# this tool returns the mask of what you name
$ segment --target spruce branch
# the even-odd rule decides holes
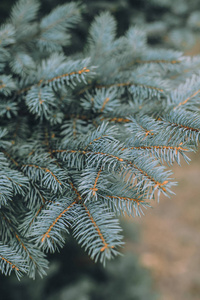
[[[2,273],[6,275],[14,271],[19,278],[23,273],[34,279],[37,273],[42,277],[47,267],[46,252],[54,252],[66,244],[68,235],[72,234],[93,260],[104,263],[119,254],[119,249],[123,244],[120,225],[118,219],[122,215],[141,216],[151,204],[152,199],[158,199],[161,193],[168,197],[173,194],[174,181],[170,169],[175,162],[181,165],[181,156],[189,163],[188,153],[197,149],[200,135],[199,100],[199,75],[194,64],[199,64],[199,58],[189,59],[183,56],[181,52],[151,47],[147,44],[147,32],[133,25],[123,36],[117,36],[117,24],[110,12],[103,12],[95,17],[90,27],[85,47],[79,53],[72,42],[72,29],[81,23],[81,12],[84,6],[78,2],[73,2],[59,6],[45,16],[37,17],[41,1],[33,0],[19,0],[12,9],[11,16],[5,25],[0,26],[0,234],[0,268]],[[190,74],[195,67],[195,74]]]

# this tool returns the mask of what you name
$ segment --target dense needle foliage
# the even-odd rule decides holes
[[[110,12],[103,12],[96,16],[90,27],[86,44],[80,53],[70,44],[76,25],[80,25],[83,6],[78,2],[67,3],[57,7],[47,15],[38,19],[39,2],[35,0],[19,0],[13,8],[9,19],[0,29],[0,126],[0,268],[3,274],[10,274],[13,269],[18,277],[24,272],[34,279],[36,270],[42,277],[47,267],[47,261],[44,253],[48,251],[54,252],[65,244],[69,233],[73,235],[95,261],[100,260],[104,265],[106,260],[118,254],[118,248],[123,245],[121,229],[118,218],[122,213],[131,216],[140,215],[155,197],[159,199],[161,193],[167,196],[171,196],[174,183],[169,168],[175,162],[180,163],[180,155],[188,161],[187,152],[195,150],[198,144],[200,129],[200,118],[197,112],[199,103],[199,80],[198,67],[200,61],[198,57],[192,59],[184,56],[180,52],[161,49],[155,49],[148,46],[145,32],[137,27],[132,27],[122,36],[116,36],[117,24]]]

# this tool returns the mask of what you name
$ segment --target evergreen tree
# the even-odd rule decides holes
[[[148,46],[145,32],[136,27],[132,27],[122,36],[116,36],[117,23],[109,12],[102,12],[96,16],[90,27],[86,44],[80,52],[70,42],[73,38],[74,27],[82,22],[81,12],[84,8],[80,2],[72,2],[58,6],[44,17],[38,18],[39,2],[35,0],[19,0],[12,9],[10,18],[0,29],[0,93],[1,97],[0,122],[0,157],[1,163],[0,178],[0,268],[3,274],[10,274],[13,269],[19,278],[24,272],[34,279],[36,271],[43,277],[47,265],[44,252],[53,252],[63,246],[69,233],[87,250],[91,258],[104,264],[109,259],[117,255],[123,243],[118,217],[122,214],[133,216],[142,214],[154,198],[159,199],[160,193],[170,197],[174,183],[166,164],[170,167],[175,162],[180,163],[180,156],[189,161],[185,153],[196,150],[200,131],[200,118],[197,112],[199,101],[199,78],[197,67],[200,62],[198,57],[191,59],[183,56],[180,52],[161,49],[155,49]]]

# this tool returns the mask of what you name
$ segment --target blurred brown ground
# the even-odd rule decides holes
[[[142,264],[151,270],[153,277],[155,288],[159,290],[161,295],[159,300],[200,300],[200,294],[200,225],[200,151],[199,153],[190,155],[191,161],[189,165],[182,160],[182,166],[175,165],[173,168],[174,177],[179,184],[173,190],[177,195],[170,198],[162,197],[159,204],[155,202],[153,204],[153,209],[149,209],[145,212],[145,216],[141,218],[136,218],[132,221],[138,225],[141,231],[140,242],[137,244],[127,243],[126,250],[135,252],[140,254],[140,259]]]

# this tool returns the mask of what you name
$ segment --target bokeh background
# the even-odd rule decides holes
[[[189,165],[182,161],[182,166],[173,166],[174,177],[179,184],[172,190],[177,194],[169,199],[162,197],[159,204],[154,202],[153,209],[147,210],[144,217],[135,219],[133,222],[139,226],[140,232],[140,238],[139,243],[134,243],[128,242],[125,249],[138,254],[141,264],[149,269],[153,278],[154,285],[160,293],[160,300],[200,300],[200,254],[199,250],[200,244],[200,239],[199,235],[200,229],[200,152],[190,155],[191,161]]]
[[[199,235],[200,227],[200,152],[190,154],[191,161],[189,165],[182,160],[181,168],[177,165],[173,165],[174,178],[179,184],[172,190],[177,194],[170,198],[161,198],[160,203],[152,202],[152,208],[145,211],[145,216],[132,219],[126,218],[122,219],[126,244],[123,250],[124,256],[109,263],[105,270],[101,265],[93,263],[73,241],[69,240],[68,245],[58,253],[49,256],[50,266],[47,277],[43,279],[38,278],[34,281],[24,277],[20,282],[13,276],[8,278],[0,275],[0,300],[22,300],[26,299],[35,300],[100,300],[104,299],[127,300],[200,300],[200,239]],[[78,50],[83,47],[89,26],[95,15],[102,10],[109,10],[118,20],[118,35],[123,34],[132,24],[142,27],[147,33],[148,41],[153,47],[170,48],[182,51],[187,55],[200,55],[200,0],[115,0],[111,1],[89,0],[82,1],[85,5],[84,20],[80,25],[74,36],[73,47]],[[12,5],[17,1],[11,0],[0,0],[0,23],[4,22],[9,15]],[[64,0],[41,0],[41,15],[47,13],[57,5],[68,2]]]

